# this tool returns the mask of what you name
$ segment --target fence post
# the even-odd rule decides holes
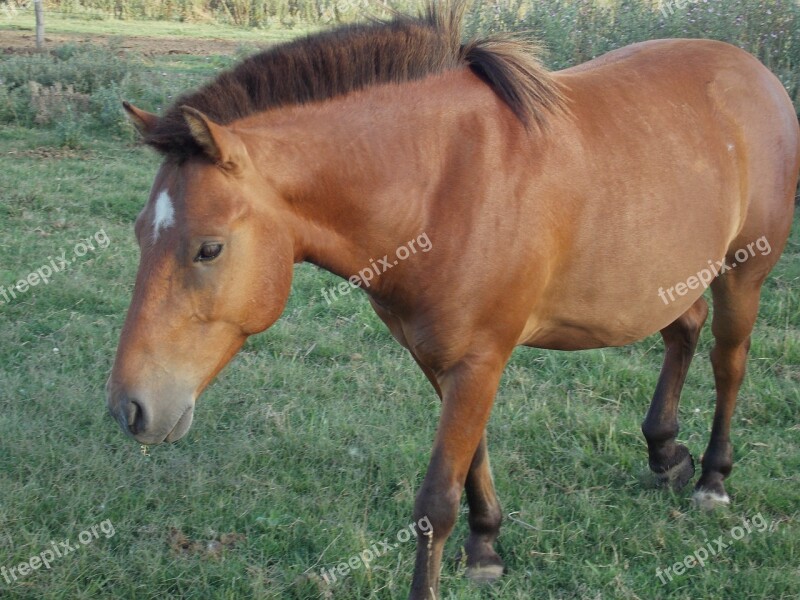
[[[42,0],[34,0],[34,4],[36,25],[36,47],[40,52],[44,47],[44,18],[43,13]]]

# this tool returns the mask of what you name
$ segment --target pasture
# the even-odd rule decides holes
[[[264,32],[195,24],[191,28],[110,21],[53,17],[53,32],[61,37],[50,58],[13,51],[0,56],[0,322],[0,598],[405,599],[413,567],[414,540],[403,541],[435,431],[440,402],[411,358],[397,345],[359,292],[328,303],[322,293],[339,283],[335,277],[304,264],[296,269],[292,296],[282,319],[266,333],[253,339],[200,399],[192,431],[179,443],[142,452],[106,414],[104,388],[130,298],[138,257],[132,224],[148,195],[159,157],[138,145],[118,106],[123,97],[153,112],[261,44],[284,40],[299,32],[272,28]],[[800,577],[800,231],[796,222],[788,248],[766,287],[733,429],[736,464],[727,485],[733,505],[708,515],[690,507],[691,488],[675,494],[648,486],[646,446],[639,429],[658,377],[664,350],[658,335],[628,348],[577,353],[518,349],[505,375],[488,430],[495,480],[506,517],[498,546],[509,572],[493,589],[478,589],[463,580],[463,566],[449,560],[442,573],[444,599],[527,599],[796,598]],[[552,19],[540,21],[552,65],[558,68],[657,31],[646,27],[635,2],[609,20],[566,4],[551,2]],[[706,326],[683,394],[680,438],[698,459],[706,443],[714,406],[709,352],[712,337]],[[741,40],[764,40],[764,58],[796,96],[800,47],[796,26],[772,47],[776,15],[756,26],[758,2],[738,1],[721,17],[735,23],[736,10],[746,11]],[[0,48],[12,46],[29,25],[17,17],[0,23]],[[512,28],[509,13],[473,14],[473,28]],[[53,541],[64,552],[30,573],[22,574],[17,566],[51,549]],[[72,89],[66,105],[30,88],[27,81]],[[464,514],[445,551],[453,558],[468,529]],[[39,283],[7,299],[2,292],[35,272]],[[355,558],[356,569],[331,581],[330,570]],[[192,44],[192,54],[166,53],[171,45]],[[723,38],[724,27],[706,20],[704,30]],[[587,18],[584,34],[575,34],[570,23]],[[81,39],[105,34],[103,45],[86,45]],[[150,38],[129,42],[119,31]],[[694,566],[675,569],[692,555]],[[779,14],[797,16],[797,5]],[[371,569],[362,563],[372,550]],[[666,27],[681,23],[674,14]]]

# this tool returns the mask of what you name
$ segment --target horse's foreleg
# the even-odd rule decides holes
[[[470,534],[464,546],[464,551],[468,578],[479,583],[491,582],[502,576],[504,569],[504,564],[494,549],[494,544],[499,534],[502,518],[501,508],[496,493],[489,460],[487,438],[485,432],[470,465],[465,484],[465,489],[469,511],[469,519]],[[441,389],[434,373],[422,363],[412,352],[412,356],[433,386],[440,398],[442,397]]]
[[[490,466],[486,435],[485,432],[475,453],[468,474],[465,487],[469,509],[469,521],[470,533],[464,548],[466,555],[467,577],[476,582],[491,582],[502,576],[504,569],[503,562],[494,549],[494,544],[499,534],[502,517],[501,508],[496,494]]]
[[[456,521],[461,495],[469,472],[473,470],[476,486],[488,473],[488,463],[480,462],[474,466],[474,459],[486,453],[479,450],[504,365],[505,360],[495,356],[466,360],[437,377],[442,393],[442,411],[428,470],[415,503],[414,516],[415,522],[425,518],[431,523],[431,529],[418,539],[416,561],[410,599],[417,600],[438,598],[439,576],[444,545]],[[478,539],[485,546],[488,538]]]

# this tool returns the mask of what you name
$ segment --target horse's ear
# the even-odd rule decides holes
[[[194,139],[208,157],[224,168],[233,169],[240,167],[246,154],[246,150],[240,138],[226,127],[214,122],[202,112],[194,108],[185,105],[180,107],[186,122]]]
[[[141,110],[127,102],[123,102],[123,106],[129,118],[141,136],[147,136],[156,127],[158,120],[158,116],[154,114]]]

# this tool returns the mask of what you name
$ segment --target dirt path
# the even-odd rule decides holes
[[[112,40],[122,49],[134,51],[145,56],[179,54],[212,55],[233,54],[244,42],[218,39],[203,39],[183,37],[129,37],[94,35],[78,34],[48,34],[45,39],[47,44],[82,43],[109,44]],[[31,52],[35,47],[35,39],[33,34],[25,31],[11,31],[1,30],[0,35],[0,53],[12,53]]]

